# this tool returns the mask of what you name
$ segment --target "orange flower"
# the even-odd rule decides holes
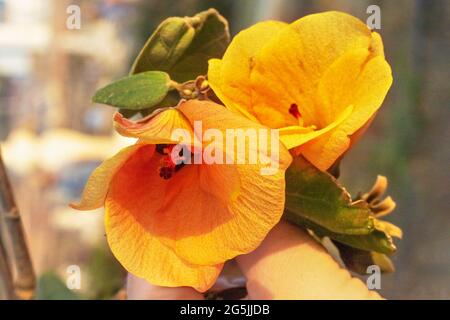
[[[168,286],[190,286],[200,291],[205,291],[213,285],[222,268],[224,262],[238,255],[248,253],[257,247],[269,231],[279,220],[283,212],[285,187],[284,172],[291,160],[289,153],[281,144],[279,169],[272,175],[261,175],[260,170],[265,164],[189,164],[183,165],[171,163],[168,154],[173,145],[179,143],[172,138],[173,129],[185,129],[193,135],[198,135],[193,128],[194,121],[201,120],[203,129],[215,128],[222,132],[234,128],[264,128],[212,102],[190,100],[180,104],[177,108],[167,109],[140,121],[135,122],[122,118],[120,114],[115,114],[115,126],[124,135],[140,138],[137,143],[124,149],[112,158],[107,160],[96,169],[88,180],[80,203],[72,206],[80,210],[90,210],[105,205],[105,225],[108,242],[114,255],[130,273],[143,278],[155,285]],[[200,137],[196,136],[191,149],[195,151]]]
[[[291,24],[272,21],[259,23],[239,33],[233,40],[221,60],[217,59],[210,60],[208,73],[209,83],[217,95],[229,109],[242,114],[271,128],[280,128],[280,138],[288,149],[294,148],[294,154],[301,154],[320,169],[326,170],[349,148],[351,136],[369,122],[380,106],[392,82],[391,69],[384,57],[382,40],[378,33],[370,31],[364,23],[349,15],[338,12],[325,12],[304,17]]]

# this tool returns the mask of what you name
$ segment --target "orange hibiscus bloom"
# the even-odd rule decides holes
[[[296,154],[301,154],[320,169],[326,170],[349,148],[352,135],[367,124],[381,105],[392,83],[391,69],[384,57],[382,40],[379,34],[370,30],[363,22],[349,15],[338,12],[326,12],[306,16],[290,24],[272,21],[259,23],[239,33],[233,40],[221,60],[217,59],[210,60],[208,75],[209,82],[214,91],[228,108],[272,128],[280,128],[280,138],[288,149],[293,149]]]
[[[115,125],[119,132],[125,135],[139,138],[137,143],[124,149],[112,158],[105,161],[94,171],[87,183],[80,203],[71,206],[80,210],[88,210],[105,206],[105,224],[107,239],[113,254],[130,273],[143,278],[153,284],[170,287],[189,286],[203,292],[213,285],[222,268],[224,262],[238,255],[248,253],[257,247],[269,231],[279,220],[283,212],[285,187],[284,172],[291,160],[290,154],[279,142],[279,168],[273,175],[261,175],[260,170],[266,164],[174,164],[168,157],[169,152],[179,141],[172,138],[173,129],[186,129],[193,137],[191,150],[197,153],[195,144],[202,140],[193,129],[194,121],[202,121],[203,130],[214,128],[222,132],[235,128],[260,128],[264,127],[211,102],[191,100],[180,104],[177,108],[167,109],[138,122],[125,119],[119,114],[115,114]]]

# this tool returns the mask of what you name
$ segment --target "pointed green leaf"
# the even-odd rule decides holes
[[[352,271],[356,272],[363,275],[367,275],[367,268],[372,265],[376,265],[379,266],[381,271],[386,273],[395,271],[395,268],[392,262],[387,255],[380,253],[367,251],[358,249],[342,244],[338,242],[334,242],[334,243],[339,251],[340,256],[346,267]]]
[[[296,215],[313,223],[329,231],[340,234],[355,235],[369,234],[374,230],[373,219],[370,215],[370,210],[364,201],[360,201],[352,203],[351,198],[347,191],[338,184],[337,180],[328,173],[320,171],[302,157],[296,157],[286,173],[286,209],[292,215]]]
[[[372,261],[376,260],[380,263],[384,263],[383,267],[387,270],[392,269],[392,265],[384,254],[391,254],[397,250],[391,237],[401,237],[401,229],[391,223],[377,219],[370,204],[362,199],[353,202],[351,197],[345,189],[339,185],[336,179],[328,173],[320,171],[302,157],[296,157],[286,173],[286,200],[284,217],[295,224],[310,230],[319,238],[328,237],[349,250],[353,254],[358,250],[363,251],[367,261]]]
[[[395,252],[396,248],[391,237],[383,232],[377,230],[373,230],[368,234],[352,235],[333,232],[325,228],[324,227],[309,220],[296,213],[294,213],[288,210],[285,210],[284,217],[288,220],[299,226],[312,230],[317,236],[321,238],[326,236],[334,240],[360,250],[373,251],[385,254],[391,254]]]
[[[223,54],[229,42],[229,33],[227,21],[214,9],[210,9],[191,17],[175,17],[169,18],[162,22],[144,46],[135,61],[132,68],[131,74],[154,70],[166,71],[174,81],[183,82],[190,80],[194,80],[197,76],[207,74],[208,60],[212,58],[220,58]]]
[[[396,247],[393,243],[392,238],[380,231],[376,230],[371,233],[367,235],[363,235],[359,236],[357,235],[329,234],[330,238],[358,249],[369,251],[373,251],[385,254],[391,254],[396,251]]]
[[[158,71],[150,71],[126,77],[108,85],[105,87],[98,90],[92,99],[93,102],[105,104],[123,109],[132,110],[138,110],[156,107],[167,95],[171,88],[170,79],[167,73]]]
[[[177,105],[180,99],[180,98],[179,94],[175,91],[173,90],[168,92],[167,96],[159,103],[158,102],[157,108],[163,108],[172,107]],[[139,114],[141,117],[145,117],[151,114],[155,111],[155,107],[150,107],[152,108],[148,108],[137,110],[119,109],[120,113],[125,117],[129,119]]]

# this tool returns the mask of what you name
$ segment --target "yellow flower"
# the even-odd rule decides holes
[[[213,285],[222,268],[224,262],[237,256],[254,250],[278,221],[283,213],[285,188],[284,173],[291,160],[289,152],[281,145],[278,170],[270,175],[263,175],[259,172],[266,164],[174,164],[169,155],[169,150],[179,142],[172,134],[175,129],[184,129],[193,136],[198,134],[194,129],[195,121],[202,121],[202,130],[214,129],[221,133],[234,128],[248,129],[264,127],[211,102],[192,100],[181,104],[176,108],[167,109],[138,122],[133,122],[122,117],[117,113],[115,117],[116,128],[123,135],[139,138],[136,144],[124,149],[112,158],[105,161],[93,172],[87,183],[80,203],[71,206],[80,210],[89,210],[105,206],[105,226],[108,243],[114,255],[129,272],[154,284],[168,287],[189,286],[203,292]],[[194,153],[201,137],[191,138]],[[227,155],[232,150],[223,150]]]
[[[259,23],[239,33],[233,40],[221,60],[217,59],[210,60],[208,75],[210,85],[217,95],[228,108],[268,127],[280,129],[280,137],[287,148],[294,149],[294,154],[301,154],[321,170],[326,170],[349,148],[351,136],[366,125],[381,105],[392,83],[391,69],[384,57],[382,40],[378,33],[370,31],[366,25],[354,17],[340,12],[325,12],[306,16],[290,24],[272,21]]]

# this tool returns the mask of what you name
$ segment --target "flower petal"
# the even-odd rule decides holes
[[[179,140],[174,139],[172,135],[176,129],[181,129],[191,134],[192,143],[198,143],[192,134],[193,130],[191,125],[185,117],[176,108],[168,108],[150,115],[136,122],[125,118],[120,113],[116,112],[114,115],[114,127],[122,136],[138,138],[145,143],[154,144],[162,144],[179,143]]]
[[[261,175],[262,164],[237,164],[233,165],[217,164],[201,165],[198,170],[200,181],[194,175],[175,191],[179,197],[177,202],[173,201],[166,201],[165,212],[177,211],[176,219],[170,219],[168,214],[158,219],[158,224],[165,224],[171,226],[178,224],[176,233],[173,237],[170,246],[174,248],[175,252],[189,262],[204,265],[215,264],[254,250],[264,238],[268,232],[280,219],[284,208],[284,192],[285,186],[284,171],[290,163],[291,156],[281,143],[277,141],[279,149],[279,167],[269,175]],[[242,129],[257,128],[265,128],[218,105],[209,102],[189,101],[180,105],[180,109],[190,121],[201,120],[205,131],[213,128],[224,132],[228,129],[238,128]],[[272,152],[269,147],[268,153]]]
[[[267,21],[258,23],[251,27],[237,34],[227,49],[222,59],[211,59],[209,62],[208,77],[208,81],[216,94],[225,104],[230,110],[237,111],[248,117],[250,119],[255,120],[254,116],[248,112],[247,106],[251,106],[252,94],[250,87],[250,74],[253,66],[252,62],[254,57],[265,44],[287,26],[286,23],[275,21]]]
[[[374,115],[381,105],[392,83],[392,78],[390,66],[381,55],[368,60],[368,52],[364,50],[358,50],[345,54],[331,66],[319,83],[319,95],[323,108],[331,119],[349,104],[353,104],[353,112],[341,125],[300,148],[305,157],[319,168],[326,171],[348,148],[350,144],[349,137],[365,125]]]
[[[110,185],[110,183],[116,173],[128,159],[131,156],[140,148],[142,147],[142,144],[137,144],[130,146],[123,149],[113,157],[104,161],[100,166],[96,168],[90,176],[83,191],[81,201],[77,204],[70,204],[71,207],[78,210],[91,210],[99,208],[104,205],[104,201]]]
[[[244,50],[234,49],[226,52],[223,59],[211,61],[210,84],[227,107],[272,128],[280,128],[281,141],[289,148],[296,148],[295,153],[305,152],[305,156],[317,166],[323,169],[328,168],[349,146],[348,136],[356,132],[369,122],[379,107],[390,85],[391,79],[389,66],[384,59],[383,44],[379,33],[371,32],[365,24],[356,18],[342,12],[326,12],[305,16],[290,25],[281,27],[261,44],[254,33],[251,37],[251,28],[240,33],[248,36],[234,39],[229,48],[247,48],[258,42],[251,54]],[[349,105],[354,107],[353,114],[346,117],[342,117]],[[297,106],[300,117],[291,114],[292,104]],[[370,91],[366,89],[368,82],[363,77],[372,78],[373,83]],[[374,73],[371,77],[366,70],[368,66]],[[311,125],[320,128],[313,131]],[[380,70],[374,70],[377,65]],[[355,90],[359,90],[356,97]]]
[[[370,47],[372,40],[370,31],[365,24],[356,18],[346,14],[337,12],[326,12],[306,16],[293,23],[289,27],[284,29],[267,43],[256,56],[251,76],[251,87],[254,92],[252,104],[249,108],[261,123],[274,128],[278,128],[295,125],[298,120],[289,113],[290,106],[295,103],[298,107],[305,125],[315,125],[321,128],[332,122],[324,120],[327,115],[316,98],[317,92],[317,86],[321,78],[336,59],[347,52],[357,49],[366,49]]]
[[[373,31],[371,35],[372,35],[372,40],[370,48],[373,57],[374,56],[380,56],[384,58],[384,47],[381,36],[379,33]]]
[[[267,133],[267,137],[262,136],[258,136],[258,143],[253,145],[247,143],[246,147],[252,149],[247,152],[246,157],[252,151],[260,152],[261,156],[263,150],[258,149],[267,144],[267,150],[263,153],[270,154],[272,144],[278,147],[279,163],[279,169],[282,171],[288,167],[292,159],[287,149],[277,140],[272,141],[270,138],[270,133],[275,133],[276,129],[271,129],[257,122],[252,121],[223,107],[223,106],[209,101],[189,100],[179,105],[179,109],[190,122],[200,121],[204,132],[210,130],[217,130],[223,133],[224,138],[227,136],[227,130],[240,130],[242,134],[250,133],[244,130],[252,130],[259,134]],[[228,152],[236,153],[236,150],[225,150]],[[264,165],[258,162],[260,167]],[[235,154],[236,158],[239,155]]]
[[[131,273],[146,280],[155,285],[172,287],[183,286],[190,286],[201,292],[205,291],[213,285],[222,268],[222,264],[207,266],[194,265],[179,258],[173,250],[160,241],[160,235],[155,234],[159,218],[169,214],[174,221],[183,218],[175,216],[176,212],[161,212],[157,210],[162,207],[165,198],[163,195],[169,186],[170,180],[161,179],[156,172],[160,159],[157,154],[152,152],[153,147],[148,145],[138,150],[127,162],[115,176],[105,202],[105,225],[108,242],[113,253],[122,265]],[[176,202],[190,201],[190,199],[178,198]]]
[[[349,134],[353,133],[365,124],[381,105],[392,83],[392,78],[390,66],[381,55],[370,59],[370,52],[366,49],[360,49],[349,52],[338,59],[328,69],[320,81],[318,87],[318,96],[321,105],[326,115],[325,123],[329,123],[335,119],[349,104],[355,106],[352,114],[345,123]]]
[[[279,129],[280,133],[280,138],[286,148],[291,149],[302,145],[314,139],[319,137],[335,128],[342,123],[352,115],[353,106],[349,106],[338,116],[336,120],[327,126],[321,129],[313,131],[313,130],[308,128],[297,126],[287,127]]]
[[[134,221],[142,226],[146,233],[171,250],[184,261],[190,264],[208,266],[217,265],[240,254],[249,252],[256,248],[271,228],[280,220],[284,207],[284,172],[291,160],[290,154],[277,139],[280,160],[271,175],[261,175],[261,169],[267,167],[264,163],[249,164],[187,164],[167,180],[161,179],[157,170],[162,156],[156,153],[152,156],[142,148],[133,157],[135,164],[124,166],[117,175],[113,184],[118,191],[114,192],[110,191],[108,195],[110,203],[120,203],[120,208],[115,209],[127,216],[132,216]],[[179,105],[179,109],[191,123],[201,119],[205,131],[214,128],[222,132],[232,128],[264,128],[219,105],[209,102],[192,100]],[[268,154],[273,150],[269,144]]]

